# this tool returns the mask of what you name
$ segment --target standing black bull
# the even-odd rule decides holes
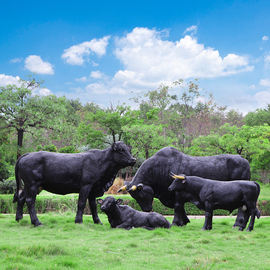
[[[27,153],[19,158],[15,166],[15,173],[17,185],[17,190],[14,196],[13,202],[18,202],[17,207],[16,220],[18,221],[23,218],[23,206],[26,201],[32,223],[35,227],[43,224],[38,220],[35,209],[35,203],[37,192],[43,189],[53,193],[64,195],[70,193],[79,193],[78,206],[75,222],[82,223],[82,215],[88,198],[94,222],[95,223],[101,223],[97,213],[96,198],[102,196],[105,191],[111,186],[119,169],[135,164],[136,160],[130,153],[130,148],[121,142],[116,142],[110,147],[104,150],[91,150],[83,153],[71,154],[65,154],[46,152],[43,151],[39,152]],[[24,188],[22,191],[21,183],[22,179],[24,183]]]
[[[183,154],[178,150],[172,147],[165,147],[143,163],[130,183],[120,189],[119,191],[127,189],[131,195],[139,204],[143,211],[152,211],[152,206],[153,198],[156,197],[166,206],[175,210],[173,225],[182,226],[190,222],[184,210],[184,203],[190,201],[190,194],[183,191],[179,192],[171,192],[167,190],[173,180],[169,175],[172,170],[176,174],[181,174],[197,176],[205,178],[227,181],[234,180],[250,179],[250,167],[247,160],[238,155],[233,155],[225,154],[214,156],[198,157],[194,157]],[[238,217],[234,226],[238,228],[241,224],[239,220],[242,216],[242,211],[240,209],[239,211]]]
[[[205,222],[202,230],[212,230],[213,209],[224,209],[230,211],[230,214],[235,208],[243,207],[246,211],[239,230],[243,231],[246,226],[250,216],[251,216],[250,222],[247,231],[251,231],[254,227],[255,217],[260,218],[260,212],[257,208],[256,205],[260,191],[260,187],[257,182],[241,180],[239,181],[219,181],[211,180],[194,176],[176,175],[171,172],[171,176],[174,180],[169,187],[169,191],[186,191],[190,193],[193,198],[191,201],[200,209],[205,210]]]

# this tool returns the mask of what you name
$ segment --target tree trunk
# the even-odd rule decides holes
[[[18,138],[17,147],[18,145],[17,150],[17,160],[21,155],[21,149],[23,141],[23,136],[24,130],[22,129],[17,129]]]
[[[146,161],[149,157],[149,152],[147,147],[145,150]]]

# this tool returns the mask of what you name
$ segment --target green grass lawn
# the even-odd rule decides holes
[[[240,232],[236,229],[231,229],[235,219],[230,217],[220,218],[214,218],[212,231],[201,231],[205,219],[191,219],[191,223],[184,227],[173,227],[169,229],[158,229],[151,231],[140,229],[125,230],[121,229],[111,229],[105,214],[99,214],[100,218],[104,225],[93,225],[92,217],[84,214],[84,224],[74,224],[75,212],[66,212],[62,214],[50,212],[52,213],[37,215],[44,226],[35,228],[30,225],[30,218],[26,214],[19,224],[15,220],[15,215],[6,215],[0,214],[0,269],[114,269],[239,269],[269,269],[270,261],[269,255],[270,245],[269,229],[270,225],[270,217],[262,218],[255,221],[254,232]],[[172,223],[172,217],[166,218]]]

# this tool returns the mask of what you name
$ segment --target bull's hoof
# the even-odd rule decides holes
[[[98,224],[102,225],[104,224],[100,221],[94,221],[94,224]]]
[[[22,219],[24,218],[22,216],[18,217],[16,215],[16,221],[18,222]]]
[[[84,222],[81,220],[75,220],[75,223],[78,224],[82,224]]]
[[[239,227],[238,231],[243,231],[244,229],[245,228]]]
[[[182,227],[186,224],[176,223],[172,223],[172,226],[174,226]]]
[[[39,221],[35,223],[34,226],[35,227],[43,227],[43,224]]]

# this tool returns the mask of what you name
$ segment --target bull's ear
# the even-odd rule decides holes
[[[115,152],[117,150],[117,146],[116,143],[114,143],[112,144],[112,148]]]
[[[116,204],[120,205],[121,203],[122,205],[123,200],[124,199],[117,199]]]
[[[132,147],[133,146],[128,145],[129,151],[131,151]]]
[[[99,204],[103,204],[103,199],[97,199],[97,203]]]

